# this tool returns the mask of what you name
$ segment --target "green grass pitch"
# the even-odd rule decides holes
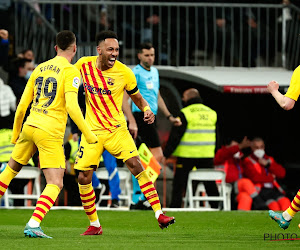
[[[144,249],[239,249],[300,249],[300,240],[288,241],[276,241],[264,240],[264,234],[277,234],[281,233],[285,234],[297,234],[300,239],[297,216],[286,231],[281,230],[277,224],[269,219],[267,211],[261,211],[241,212],[237,211],[227,212],[170,212],[166,214],[176,216],[176,223],[165,230],[160,229],[152,211],[97,211],[103,228],[103,236],[80,236],[80,233],[84,232],[89,223],[84,211],[51,210],[42,223],[42,227],[45,233],[53,237],[53,239],[36,239],[24,237],[23,230],[33,211],[16,209],[12,210],[0,209],[0,249],[69,249]]]

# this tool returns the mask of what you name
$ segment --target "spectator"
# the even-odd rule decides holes
[[[247,178],[244,178],[242,168],[241,162],[244,156],[243,150],[250,147],[250,141],[246,136],[241,140],[230,140],[229,144],[219,149],[216,153],[214,160],[214,165],[224,165],[224,170],[226,174],[226,183],[232,184],[232,194],[231,198],[232,208],[236,208],[236,206],[238,210],[251,210],[251,208],[258,210],[266,208],[264,200],[260,196],[255,187],[252,181]]]
[[[32,72],[32,70],[34,67],[31,61],[27,59],[23,58],[19,58],[16,63],[18,72],[17,71],[17,75],[12,78],[10,82],[10,85],[17,99],[17,103],[18,103],[22,95],[28,80]]]
[[[289,199],[285,197],[285,193],[279,185],[276,180],[276,178],[281,179],[285,177],[286,171],[283,166],[276,162],[273,157],[269,156],[265,154],[265,144],[262,138],[257,137],[252,140],[251,147],[252,153],[247,157],[243,160],[243,166],[244,176],[250,179],[255,185],[259,191],[259,193],[262,198],[266,203],[267,206],[272,210],[285,210],[289,207],[290,203]]]
[[[13,122],[14,112],[16,109],[16,97],[13,92],[10,86],[4,84],[3,80],[0,77],[0,129],[5,128],[13,129],[12,128],[13,126]]]
[[[203,104],[198,90],[192,88],[184,91],[182,100],[186,105],[186,107],[182,109],[179,116],[182,122],[182,126],[172,128],[169,139],[164,151],[164,155],[167,159],[172,154],[178,157],[176,168],[176,172],[174,177],[173,184],[172,199],[170,207],[181,207],[182,199],[182,194],[185,189],[189,172],[196,166],[198,168],[213,168],[213,160],[215,152],[216,136],[216,129],[217,115],[215,111]],[[219,193],[215,182],[208,181],[204,183],[206,191],[209,196],[218,196]],[[210,204],[212,208],[218,208],[219,202],[211,201]]]
[[[8,31],[4,29],[0,29],[0,66],[1,66],[7,63],[8,59],[9,42],[8,35],[9,37]]]

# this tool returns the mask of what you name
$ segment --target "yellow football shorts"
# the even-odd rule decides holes
[[[106,150],[115,157],[122,160],[124,162],[133,157],[139,155],[135,144],[132,137],[127,129],[119,129],[109,134],[100,134],[100,135],[95,132],[98,138],[98,143],[94,144],[88,144],[86,141],[84,136],[82,134],[82,139],[78,150],[74,167],[76,169],[85,171],[94,169],[93,165],[94,166],[98,167],[103,151]]]
[[[65,160],[63,144],[63,138],[57,138],[42,130],[36,127],[28,125],[24,125],[16,144],[13,150],[12,154],[12,158],[17,162],[25,166],[38,148],[39,154],[40,168],[65,168]]]

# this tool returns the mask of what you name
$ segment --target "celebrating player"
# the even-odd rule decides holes
[[[95,195],[91,184],[93,171],[98,166],[102,152],[106,149],[110,153],[117,158],[122,159],[138,181],[142,191],[151,205],[154,211],[160,227],[164,228],[175,222],[174,217],[168,217],[163,214],[158,195],[154,186],[146,172],[142,167],[135,144],[127,128],[127,124],[122,111],[122,104],[124,91],[125,89],[138,108],[144,112],[144,121],[148,124],[153,124],[155,117],[148,104],[139,92],[134,74],[128,67],[117,60],[119,52],[119,45],[116,33],[109,31],[103,31],[96,35],[97,48],[98,56],[90,56],[79,59],[75,66],[79,69],[81,73],[86,94],[86,120],[88,124],[98,137],[99,142],[95,145],[87,144],[85,136],[83,136],[77,156],[74,168],[80,171],[78,179],[80,195],[84,209],[90,221],[90,225],[87,230],[81,235],[98,235],[102,234],[102,229],[97,214],[95,204]]]
[[[44,233],[39,225],[56,200],[63,186],[63,177],[65,169],[65,159],[63,145],[63,139],[65,131],[67,119],[67,112],[83,133],[86,139],[87,143],[97,143],[97,137],[89,130],[78,105],[77,96],[80,79],[80,72],[70,63],[76,53],[77,48],[75,35],[70,31],[60,31],[56,37],[56,46],[57,56],[54,58],[39,65],[33,72],[28,81],[15,115],[12,139],[12,143],[16,144],[11,157],[5,169],[0,175],[0,198],[3,196],[11,181],[28,162],[35,152],[39,150],[40,167],[43,171],[47,184],[37,202],[35,211],[24,229],[25,236],[37,238],[52,238]],[[22,124],[27,108],[32,101],[33,101],[29,115],[22,129]]]
[[[299,77],[300,79],[300,67],[297,67],[294,71],[290,83],[290,85],[286,94],[282,95],[279,91],[279,84],[275,81],[270,82],[267,87],[269,91],[281,107],[286,110],[289,110],[293,108],[299,96],[300,92]],[[278,223],[281,228],[286,229],[288,228],[292,219],[297,212],[300,211],[300,190],[299,190],[290,205],[283,213],[279,213],[269,210],[269,216]]]

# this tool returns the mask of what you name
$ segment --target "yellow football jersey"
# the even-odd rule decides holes
[[[37,127],[56,137],[63,138],[65,131],[67,119],[67,114],[65,102],[65,93],[71,91],[78,92],[78,88],[81,81],[80,78],[80,72],[71,64],[70,64],[66,58],[57,55],[56,57],[41,64],[36,67],[28,81],[26,87],[31,89],[28,93],[32,93],[33,97],[33,101],[31,107],[30,114],[27,118],[25,124]],[[28,96],[28,98],[32,98],[32,96]]]
[[[130,68],[118,61],[116,61],[113,67],[105,71],[101,71],[97,68],[96,63],[97,56],[92,56],[88,57],[83,57],[77,61],[75,65],[80,71],[86,95],[86,121],[92,131],[97,131],[97,133],[104,134],[113,132],[117,128],[122,127],[127,128],[126,121],[122,109],[122,105],[124,89],[128,91],[130,94],[134,94],[138,92],[138,90],[135,76]]]
[[[297,101],[298,98],[300,94],[300,66],[299,66],[294,70],[290,83],[290,85],[286,94],[284,95],[286,96],[296,101]]]

